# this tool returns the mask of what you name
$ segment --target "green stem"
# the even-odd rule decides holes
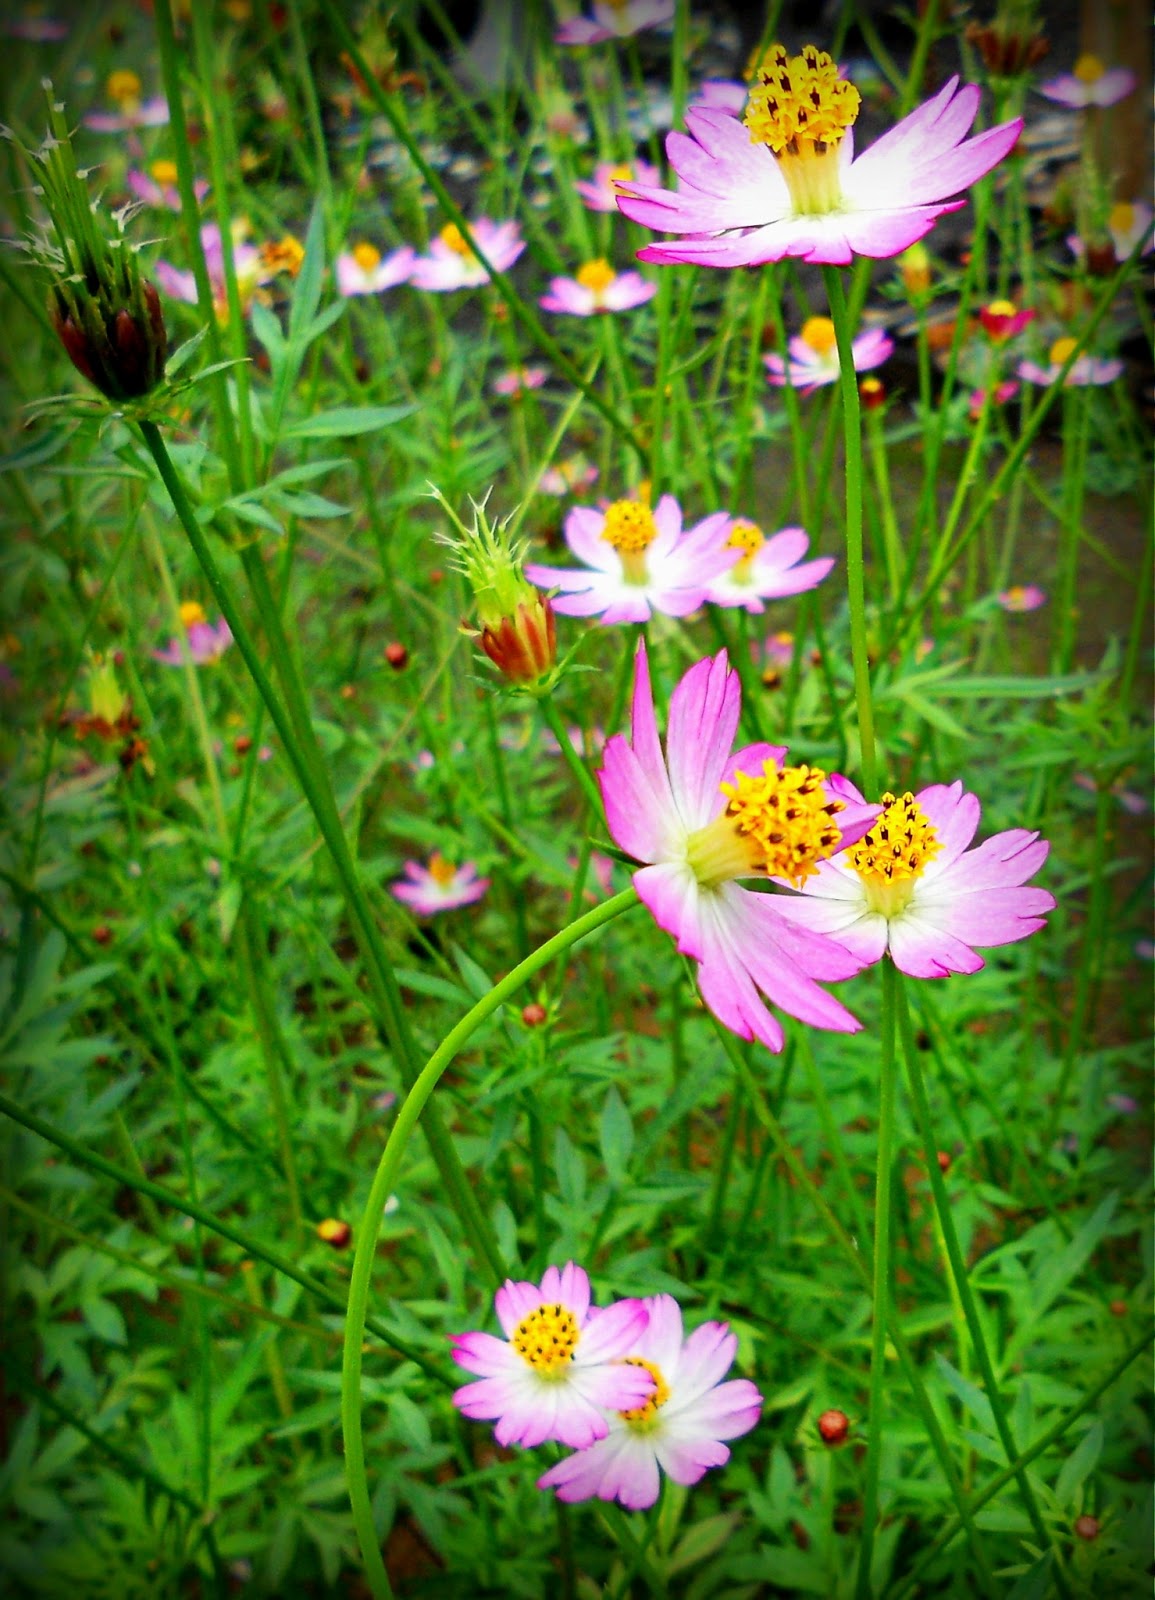
[[[887,1306],[889,1298],[891,1183],[894,1154],[895,1102],[895,997],[896,970],[889,960],[882,963],[882,986],[880,1058],[880,1100],[877,1155],[872,1296],[873,1312],[869,1406],[869,1431],[865,1479],[863,1525],[855,1592],[857,1600],[869,1600],[872,1594],[871,1569],[878,1508],[878,1491],[885,1403]]]
[[[959,1294],[973,1350],[991,1408],[997,1430],[1009,1463],[1017,1461],[1018,1451],[999,1388],[954,1221],[942,1171],[938,1162],[930,1106],[901,976],[896,973],[897,1012],[915,1118],[923,1144],[926,1167],[952,1273]],[[1042,1546],[1055,1549],[1055,1581],[1063,1596],[1070,1600],[1071,1590],[1055,1542],[1042,1517],[1026,1471],[1020,1467],[1014,1474],[1036,1536]]]
[[[502,979],[450,1030],[417,1077],[398,1112],[374,1176],[360,1227],[350,1280],[342,1375],[342,1414],[346,1470],[353,1515],[369,1585],[376,1600],[392,1600],[392,1590],[381,1558],[367,1479],[361,1421],[362,1345],[376,1244],[385,1201],[395,1185],[407,1144],[440,1078],[476,1030],[530,978],[562,952],[641,902],[632,887],[598,906],[548,940]]]
[[[838,345],[844,432],[844,459],[846,490],[846,525],[847,579],[852,657],[861,747],[861,762],[864,790],[873,796],[877,787],[874,723],[867,644],[863,550],[863,485],[861,423],[858,389],[853,357],[851,327],[839,268],[822,266]]]
[[[551,696],[542,694],[537,701],[543,718],[558,744],[562,756],[582,791],[594,817],[601,818],[605,812],[599,788],[586,763],[575,749]]]

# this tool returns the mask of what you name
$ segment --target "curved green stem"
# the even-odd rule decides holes
[[[604,810],[600,790],[585,761],[574,748],[563,722],[550,695],[541,695],[537,701],[543,718],[558,744],[562,756],[582,791],[593,816],[599,818],[603,816]]]
[[[373,1262],[383,1207],[396,1181],[408,1141],[443,1073],[480,1025],[540,969],[588,935],[641,902],[632,887],[587,913],[543,944],[490,990],[447,1034],[416,1079],[399,1110],[377,1168],[360,1225],[350,1281],[342,1375],[342,1417],[347,1477],[354,1521],[365,1564],[366,1575],[375,1600],[392,1600],[392,1591],[380,1553],[367,1481],[361,1420],[362,1347]]]
[[[871,1600],[871,1567],[878,1506],[879,1475],[885,1402],[887,1307],[889,1299],[889,1245],[895,1114],[895,996],[896,970],[890,961],[882,962],[882,984],[880,1084],[872,1294],[873,1313],[869,1407],[869,1427],[864,1498],[863,1528],[855,1593],[857,1600]]]
[[[852,346],[852,329],[839,268],[825,265],[822,269],[837,339],[844,429],[844,461],[846,488],[846,560],[852,658],[861,747],[861,765],[865,793],[874,796],[877,786],[874,722],[867,645],[863,548],[863,469],[860,406]]]

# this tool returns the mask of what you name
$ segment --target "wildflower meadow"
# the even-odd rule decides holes
[[[224,1600],[228,1597],[953,1600],[1127,1600],[1149,1593],[1153,1564],[1151,1097],[1152,82],[1149,10],[1026,0],[729,4],[727,0],[14,0],[4,8],[0,700],[0,1593],[72,1600]]]

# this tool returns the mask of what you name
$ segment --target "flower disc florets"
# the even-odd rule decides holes
[[[540,1378],[559,1378],[572,1361],[580,1336],[577,1320],[574,1313],[559,1303],[539,1307],[527,1315],[517,1326],[511,1340],[513,1350],[535,1370]]]
[[[848,856],[866,888],[871,908],[892,916],[909,902],[915,882],[928,862],[941,852],[942,846],[936,830],[911,792],[898,797],[888,792],[881,797],[886,809],[860,843]]]
[[[743,119],[753,143],[767,145],[777,158],[798,215],[821,215],[838,209],[841,195],[838,173],[838,148],[847,129],[857,119],[861,98],[855,85],[839,77],[837,65],[829,54],[807,45],[799,56],[790,57],[784,46],[774,44],[757,71]]]
[[[620,1411],[618,1416],[637,1431],[647,1431],[653,1424],[659,1409],[668,1402],[671,1396],[671,1390],[660,1368],[653,1362],[641,1357],[632,1356],[625,1358],[624,1364],[644,1368],[654,1380],[654,1389],[646,1401],[639,1406]]]
[[[816,871],[817,863],[834,852],[843,837],[833,817],[845,808],[840,800],[831,800],[824,788],[827,775],[819,768],[779,766],[776,760],[768,759],[757,777],[737,770],[732,781],[719,786],[728,803],[719,817],[689,837],[686,856],[699,882],[706,886],[754,874],[785,878],[798,888]]]

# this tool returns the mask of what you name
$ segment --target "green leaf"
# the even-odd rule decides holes
[[[572,1211],[581,1212],[585,1197],[585,1173],[583,1159],[563,1127],[558,1127],[555,1135],[554,1166],[561,1198]]]
[[[617,1188],[625,1180],[634,1143],[634,1131],[629,1111],[616,1087],[611,1084],[603,1106],[600,1127],[600,1140],[603,1162],[612,1185]]]
[[[1103,1448],[1104,1434],[1102,1422],[1096,1419],[1088,1429],[1076,1448],[1064,1463],[1057,1479],[1054,1492],[1060,1507],[1067,1508],[1073,1501],[1079,1489],[1096,1466]]]
[[[964,1377],[940,1354],[935,1355],[935,1364],[938,1372],[955,1395],[971,1413],[990,1437],[995,1437],[996,1431],[993,1414],[989,1399],[983,1391]]]
[[[296,345],[306,336],[319,308],[325,262],[324,225],[322,205],[319,196],[314,204],[306,235],[304,256],[294,285],[289,317],[289,343]]]
[[[127,1343],[127,1334],[123,1316],[118,1307],[111,1301],[97,1297],[83,1302],[81,1309],[85,1323],[96,1337],[106,1343],[122,1346]]]
[[[1048,1549],[1019,1579],[1007,1596],[1007,1600],[1045,1600],[1050,1592],[1050,1580],[1053,1564],[1053,1553]]]
[[[291,423],[283,430],[282,437],[286,439],[344,437],[382,431],[415,410],[413,405],[394,405],[366,407],[337,407]]]
[[[1006,676],[961,677],[936,687],[933,692],[938,696],[959,699],[1027,699],[1054,698],[1081,692],[1111,675],[1102,673],[1075,673],[1034,678],[1030,677]]]
[[[717,1553],[726,1543],[738,1525],[738,1516],[729,1514],[721,1514],[705,1519],[692,1527],[682,1538],[673,1551],[666,1565],[666,1576],[671,1577]]]

